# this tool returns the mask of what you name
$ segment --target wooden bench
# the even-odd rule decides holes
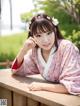
[[[14,76],[11,75],[11,69],[3,69],[1,70],[0,71],[0,100],[1,98],[3,99],[7,99],[7,106],[80,106],[80,96],[75,96],[66,94],[62,94],[50,92],[44,91],[29,91],[27,87],[28,85],[29,84],[34,81],[46,83],[46,81],[39,75],[33,75],[26,77]]]

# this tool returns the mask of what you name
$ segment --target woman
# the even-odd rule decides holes
[[[58,23],[57,19],[53,19],[45,14],[38,14],[38,15],[32,18],[31,23],[29,26],[29,37],[25,42],[23,46],[17,56],[13,63],[12,68],[12,70],[13,74],[22,75],[20,76],[25,76],[33,74],[39,74],[39,72],[42,76],[44,78],[49,81],[54,82],[50,84],[39,83],[33,82],[33,83],[29,85],[29,89],[34,91],[37,90],[42,90],[55,92],[60,93],[68,93],[76,95],[80,94],[80,56],[78,48],[71,42],[67,40],[63,39],[62,35],[61,35],[58,27]],[[55,84],[56,83],[58,84]]]

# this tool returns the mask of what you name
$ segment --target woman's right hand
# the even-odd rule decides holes
[[[24,49],[27,50],[34,48],[36,45],[34,38],[30,37],[25,41],[24,45]]]

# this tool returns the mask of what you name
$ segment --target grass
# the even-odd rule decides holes
[[[28,35],[24,32],[25,33],[14,34],[10,36],[6,35],[8,36],[0,36],[0,61],[4,61],[8,59],[11,60],[13,60],[17,54],[22,45],[24,41],[25,39],[26,41],[27,36],[25,35]]]

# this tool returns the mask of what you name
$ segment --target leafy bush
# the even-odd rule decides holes
[[[80,51],[80,31],[77,31],[73,30],[72,35],[69,35],[68,38],[70,40],[79,48]]]

